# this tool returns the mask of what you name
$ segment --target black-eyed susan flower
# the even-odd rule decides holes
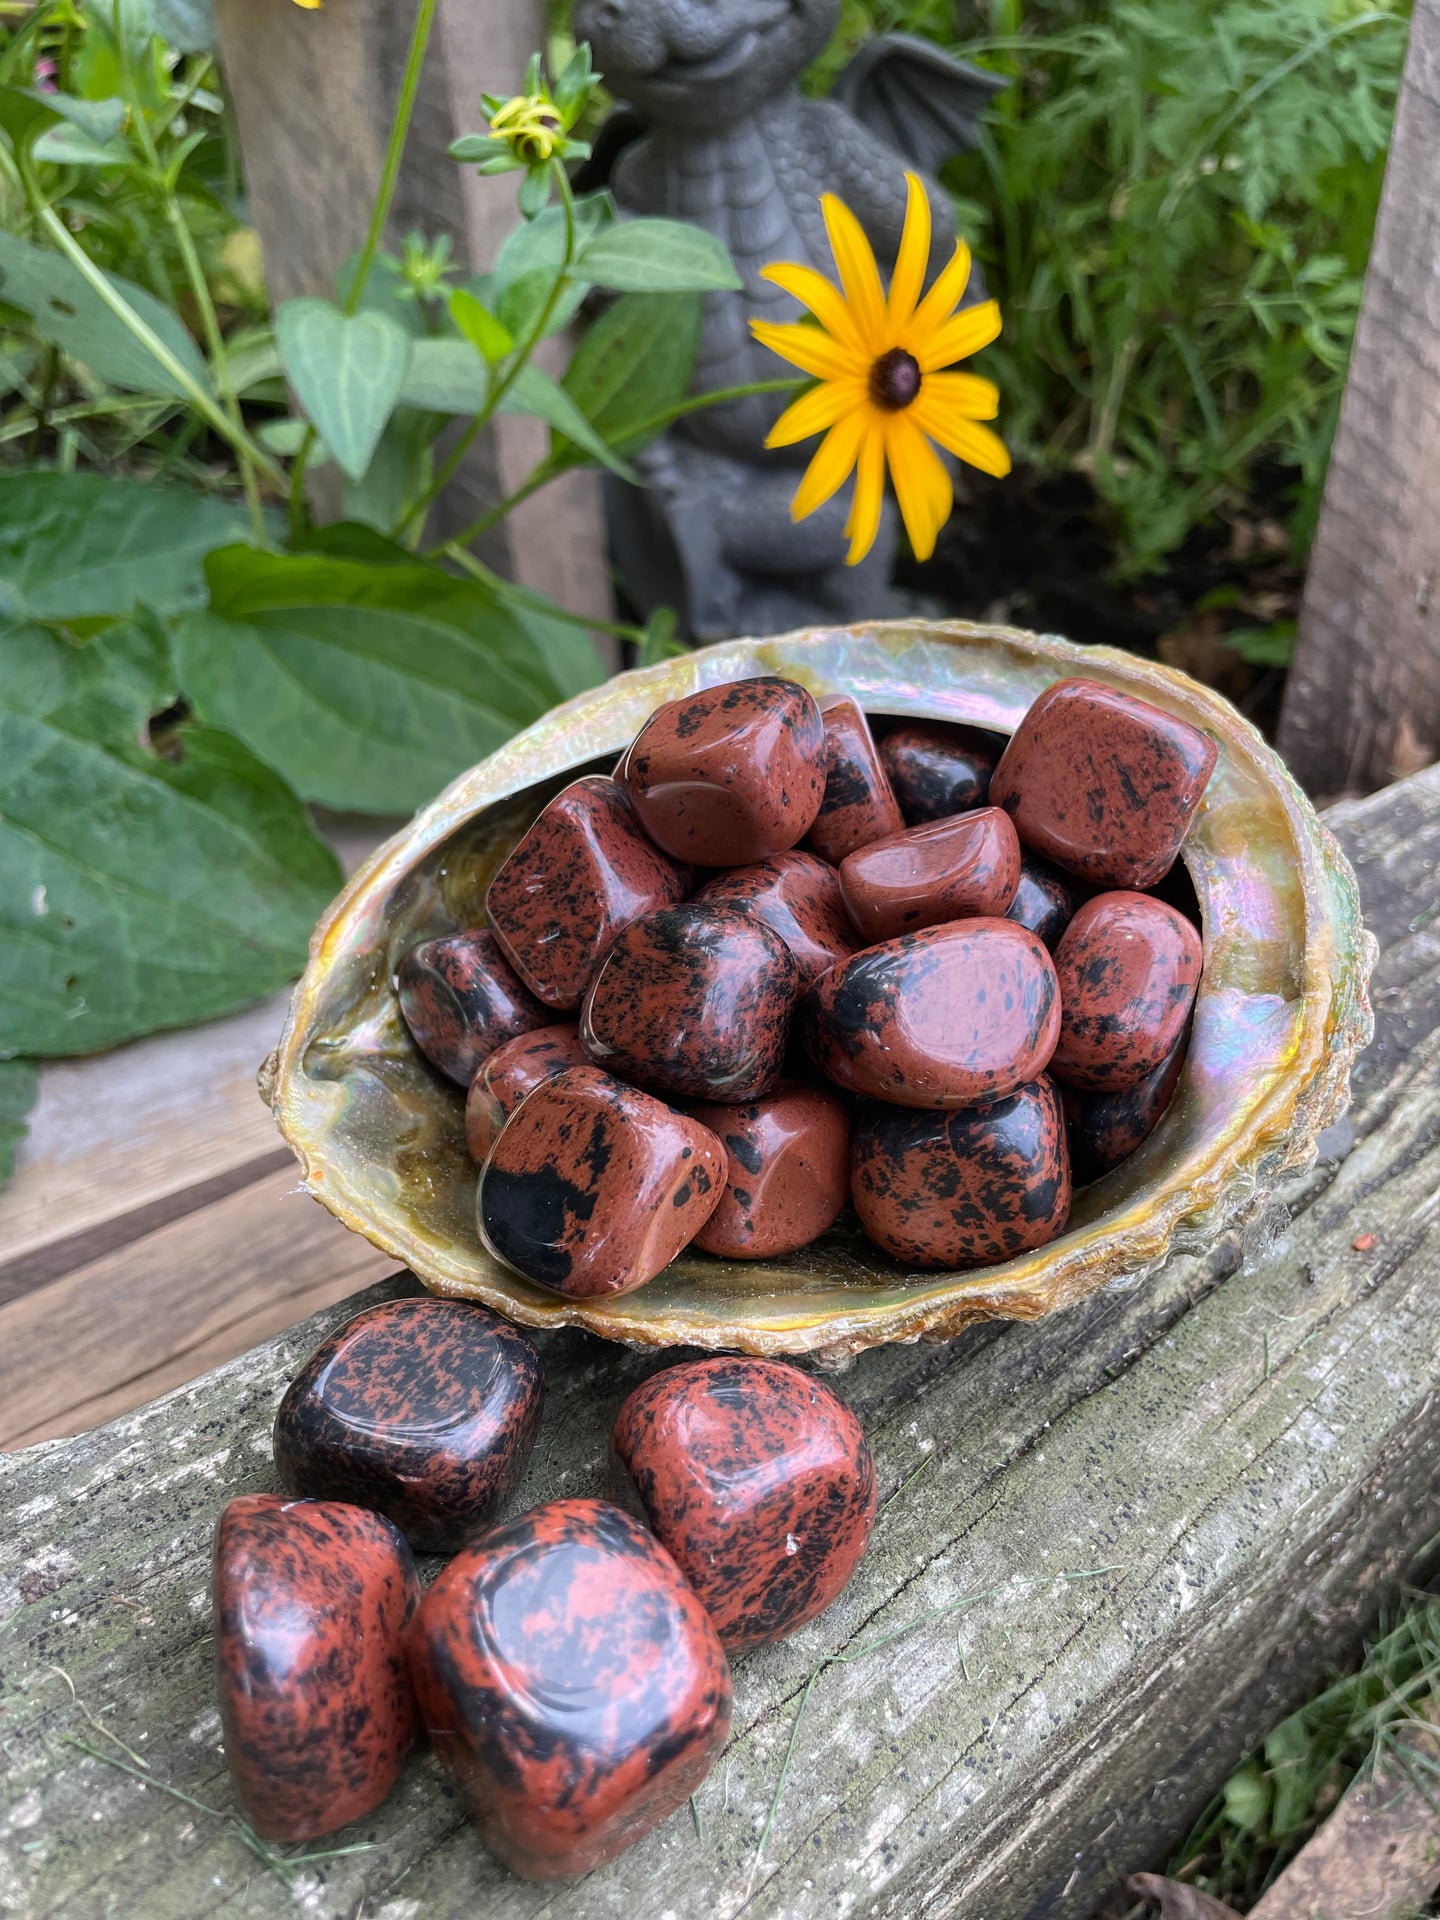
[[[963,241],[922,298],[931,240],[930,208],[924,185],[909,173],[907,210],[895,270],[886,296],[869,242],[853,213],[833,195],[822,196],[822,209],[841,287],[808,265],[776,262],[762,276],[793,294],[820,325],[750,322],[755,338],[819,381],[783,412],[765,442],[772,449],[825,433],[791,503],[792,520],[801,520],[829,500],[855,471],[854,493],[846,528],[851,566],[865,558],[879,530],[887,466],[914,553],[926,560],[953,505],[952,478],[931,443],[999,478],[1010,472],[1010,456],[997,434],[983,424],[998,412],[998,390],[987,378],[945,370],[993,341],[1002,329],[999,308],[993,299],[956,312],[969,278],[972,256]]]

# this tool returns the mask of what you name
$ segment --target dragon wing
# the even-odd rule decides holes
[[[836,80],[832,95],[864,125],[919,169],[934,175],[956,151],[977,145],[978,122],[993,95],[1009,84],[1009,79],[963,62],[932,42],[902,32],[884,33],[865,43]]]

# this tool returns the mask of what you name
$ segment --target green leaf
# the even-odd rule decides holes
[[[338,465],[354,480],[363,477],[380,436],[400,396],[411,351],[410,339],[395,321],[381,312],[364,311],[348,317],[328,301],[301,297],[282,304],[276,316],[276,336],[288,376],[301,403]]]
[[[188,53],[215,51],[216,41],[211,0],[154,0],[154,22],[156,31],[174,51]]]
[[[172,394],[184,392],[68,260],[10,234],[0,233],[0,297],[29,314],[38,332],[85,366],[102,382],[140,393]],[[115,275],[107,275],[110,283],[201,386],[209,388],[208,376],[200,352],[176,315],[142,288]]]
[[[508,155],[509,149],[506,142],[490,135],[468,134],[458,138],[450,144],[447,150],[449,158],[459,163],[479,163]]]
[[[181,727],[172,739],[179,759],[163,758],[145,745],[145,722],[175,692],[163,635],[152,621],[116,626],[82,648],[34,625],[0,629],[0,1050],[62,1056],[87,1052],[148,1032],[220,1015],[262,997],[301,970],[311,926],[339,882],[337,862],[314,834],[295,796],[236,740],[201,728]]]
[[[613,448],[634,453],[653,433],[636,440],[633,429],[683,400],[689,387],[700,336],[703,303],[696,294],[628,295],[615,302],[582,337],[563,378],[562,386],[602,438]],[[561,439],[553,448],[555,456],[569,464],[579,453]]]
[[[518,207],[523,217],[532,220],[540,215],[549,204],[553,190],[553,178],[549,163],[529,168],[521,183],[518,195]]]
[[[462,287],[452,293],[448,303],[450,315],[455,324],[488,364],[493,364],[503,359],[514,348],[515,340],[509,329],[470,291]]]
[[[432,339],[415,342],[397,404],[406,407],[447,414],[475,414],[485,405],[489,386],[488,372],[469,341],[457,339]]]
[[[489,276],[489,304],[496,308],[502,293],[524,275],[545,268],[552,279],[561,266],[565,248],[565,223],[562,208],[552,206],[538,217],[515,228],[502,243]],[[613,207],[608,195],[597,193],[574,203],[577,248],[582,248],[608,229],[613,221]]]
[[[200,719],[228,728],[279,770],[304,798],[372,813],[409,812],[552,705],[561,693],[525,627],[491,590],[421,563],[373,564],[316,553],[278,556],[235,545],[210,555],[206,569],[211,591],[210,611],[186,616],[175,627],[174,646],[181,685]]]
[[[684,222],[642,218],[617,223],[587,239],[580,247],[574,273],[594,284],[621,291],[653,292],[722,290],[738,290],[743,285],[723,244],[712,235]]]
[[[1225,643],[1249,664],[1264,668],[1282,668],[1288,666],[1292,656],[1296,634],[1296,623],[1292,621],[1279,621],[1268,627],[1250,626],[1230,630],[1223,635]]]
[[[31,149],[34,160],[69,166],[127,166],[135,163],[135,155],[122,143],[114,141],[99,143],[78,128],[61,125],[42,131]]]
[[[561,695],[567,698],[603,683],[607,671],[585,629],[562,616],[557,608],[552,614],[543,596],[501,581],[495,588],[501,600],[530,637]]]
[[[127,109],[123,99],[116,97],[99,100],[84,99],[63,92],[45,93],[29,88],[28,97],[88,137],[91,142],[101,146],[115,140],[125,125]]]
[[[29,1060],[3,1059],[0,1063],[0,1185],[8,1180],[13,1171],[16,1154],[27,1133],[26,1117],[35,1101],[38,1077],[35,1064]]]
[[[126,614],[140,601],[162,613],[202,604],[206,595],[201,561],[210,549],[240,537],[246,524],[242,510],[183,487],[83,473],[16,472],[0,476],[0,593],[10,614],[58,620]]]
[[[636,663],[637,667],[646,667],[690,651],[685,643],[677,638],[677,617],[675,611],[666,605],[653,610],[646,624]]]
[[[533,363],[523,368],[500,403],[499,411],[535,416],[628,482],[639,484],[639,475],[605,443],[564,389]]]

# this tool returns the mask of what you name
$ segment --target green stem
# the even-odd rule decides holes
[[[546,300],[524,341],[513,352],[506,373],[489,389],[484,406],[473,416],[428,486],[406,510],[390,536],[398,540],[413,523],[422,520],[459,468],[478,434],[485,428],[531,358],[545,334],[564,287],[569,268],[574,259],[576,227],[574,203],[567,174],[561,162],[552,160],[550,164],[559,191],[565,218],[565,252]]]
[[[426,550],[424,558],[433,559],[453,546],[467,547],[556,476],[558,472],[547,455],[517,489],[494,505],[468,526],[435,547]]]
[[[448,557],[474,578],[508,599],[545,617],[592,632],[602,633],[639,644],[645,637],[644,630],[631,625],[610,622],[573,612],[496,575],[463,546],[459,545],[458,541],[447,542],[425,558]]]

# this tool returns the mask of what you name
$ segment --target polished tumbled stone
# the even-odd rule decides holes
[[[912,722],[891,728],[880,741],[880,757],[906,822],[914,825],[986,805],[991,777],[1005,745],[1003,737],[961,726],[937,722]]]
[[[491,932],[477,930],[428,941],[410,950],[399,963],[395,983],[401,1011],[413,1039],[427,1059],[451,1080],[466,1088],[485,1058],[505,1041],[544,1024],[551,1017],[527,989]]]
[[[984,1108],[929,1114],[866,1102],[857,1116],[852,1148],[852,1199],[866,1234],[894,1259],[917,1269],[965,1269],[999,1262],[1047,1243],[1063,1229],[1069,1212],[1071,1182],[1065,1126],[1058,1089],[1044,1076]]]
[[[960,918],[1007,916],[1018,884],[1021,861],[1019,841],[1009,817],[997,808],[987,808],[912,827],[862,848],[841,862],[840,885],[850,919],[867,945]]]
[[[577,1877],[614,1858],[681,1805],[703,1781],[725,1745],[732,1713],[731,1679],[723,1649],[702,1605],[670,1558],[637,1521],[608,1502],[568,1498],[543,1505],[498,1527],[453,1560],[426,1594],[410,1640],[410,1659],[423,1722],[439,1758],[454,1773],[488,1845],[511,1870],[536,1881]]]
[[[1075,1185],[1088,1184],[1122,1163],[1146,1141],[1167,1112],[1183,1071],[1188,1044],[1188,1030],[1182,1034],[1164,1060],[1136,1086],[1117,1093],[1085,1093],[1069,1087],[1061,1088]]]
[[[815,853],[835,866],[859,848],[901,830],[905,823],[862,709],[852,697],[842,695],[829,697],[820,703],[826,743],[826,784],[820,809],[806,842]]]
[[[694,896],[695,904],[710,904],[728,907],[756,918],[780,935],[796,960],[804,985],[855,951],[857,942],[844,906],[836,870],[814,854],[796,849],[771,856],[752,865],[723,872],[706,882]]]
[[[1083,890],[1073,879],[1032,854],[1022,852],[1020,875],[1015,895],[1004,916],[1038,935],[1052,954],[1081,901]]]
[[[1214,742],[1194,727],[1145,701],[1084,678],[1053,683],[1032,705],[1011,740],[991,782],[990,801],[1011,813],[1023,844],[1095,885],[1140,889],[1155,885],[1173,865],[1218,757]]]
[[[1063,1013],[1050,1071],[1063,1083],[1089,1092],[1120,1093],[1139,1084],[1163,1062],[1188,1022],[1200,979],[1203,954],[1200,934],[1176,909],[1146,895],[1121,890],[1095,896],[1077,911],[1055,952]]]
[[[1050,1058],[1060,1026],[1060,998],[1052,959],[1036,935],[1004,919],[980,918],[931,928],[868,948],[819,978],[802,1001],[800,1025],[811,1058],[829,1078],[849,1090],[906,1106],[925,1108],[965,1107],[1006,1096],[1041,1072]]]
[[[628,1292],[654,1278],[694,1237],[721,1199],[727,1173],[725,1152],[709,1130],[660,1101],[594,1067],[572,1067],[534,1090],[508,1120],[481,1173],[477,1201],[478,1225],[487,1248],[525,1277],[566,1297],[583,1298]]]
[[[621,776],[647,834],[676,859],[712,867],[746,865],[795,846],[809,832],[817,816],[825,788],[827,747],[820,712],[812,696],[794,681],[765,676],[710,687],[662,706],[643,727],[622,761]]]
[[[334,1331],[301,1367],[281,1401],[274,1428],[274,1453],[283,1486],[299,1495],[349,1502],[387,1515],[419,1551],[453,1552],[490,1522],[523,1473],[539,1424],[544,1376],[536,1349],[522,1332],[480,1305],[429,1297],[386,1302],[367,1310]]]
[[[642,1384],[624,1402],[614,1428],[614,1452],[633,1482],[649,1523],[707,1609],[722,1641],[732,1654],[779,1639],[825,1610],[845,1587],[865,1549],[875,1513],[876,1487],[871,1454],[857,1418],[826,1386],[791,1365],[729,1355],[670,1367]]]
[[[609,776],[589,775],[574,782],[549,803],[491,881],[486,898],[487,915],[511,962],[534,994],[552,1010],[577,1009],[599,963],[618,932],[642,915],[685,898],[694,881],[688,868],[666,857],[639,827],[623,790]]]
[[[799,967],[781,937],[757,918],[711,902],[692,902],[648,916],[625,930],[615,941],[596,975],[581,1014],[581,1037],[589,1058],[608,1071],[667,1096],[740,1103],[760,1097],[775,1085],[782,1069],[792,1015],[801,985]]]
[[[357,1506],[261,1493],[235,1497],[221,1510],[214,1554],[214,1629],[221,1723],[231,1775],[246,1819],[264,1839],[286,1843],[313,1840],[376,1810],[392,1786],[414,1736],[414,1705],[404,1659],[404,1639],[419,1600],[419,1587],[409,1547],[391,1521]]]
[[[735,1107],[698,1102],[687,1110],[722,1141],[729,1168],[725,1194],[694,1242],[700,1250],[725,1258],[752,1259],[780,1257],[804,1247],[830,1227],[843,1209],[848,1193],[850,1102],[829,1088],[789,1081],[758,1101]]]
[[[512,1111],[533,1088],[570,1066],[583,1064],[587,1059],[580,1041],[578,1025],[571,1023],[544,1026],[504,1044],[488,1057],[472,1081],[467,1096],[465,1117],[467,1148],[475,1162],[482,1163]]]

